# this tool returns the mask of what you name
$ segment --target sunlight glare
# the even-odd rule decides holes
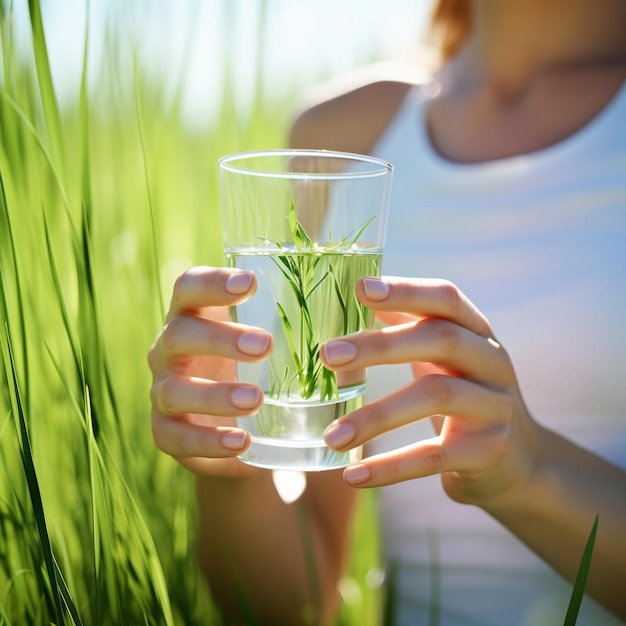
[[[298,500],[304,491],[306,484],[306,476],[304,472],[291,470],[274,470],[272,474],[274,485],[280,497],[286,504],[290,504]]]

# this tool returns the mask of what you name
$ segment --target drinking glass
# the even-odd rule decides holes
[[[274,337],[274,349],[269,357],[257,363],[237,363],[237,380],[262,386],[265,402],[255,416],[237,418],[238,425],[251,433],[252,444],[240,458],[246,463],[272,469],[323,470],[343,467],[361,457],[361,448],[339,453],[324,445],[323,431],[335,419],[362,406],[366,389],[365,370],[355,370],[336,374],[322,366],[319,348],[329,339],[370,329],[374,315],[355,298],[354,285],[361,276],[379,276],[384,245],[393,167],[389,163],[369,156],[327,151],[295,150],[266,150],[228,155],[219,160],[226,265],[255,272],[259,289],[249,301],[230,308],[231,321],[267,329]]]

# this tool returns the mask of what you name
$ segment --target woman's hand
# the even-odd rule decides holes
[[[149,352],[148,360],[153,376],[151,392],[153,434],[156,445],[192,471],[202,474],[238,477],[248,476],[257,471],[234,458],[251,444],[248,432],[236,427],[235,416],[248,416],[257,412],[263,401],[263,393],[257,386],[235,382],[235,361],[257,361],[268,355],[273,347],[272,336],[264,330],[228,322],[228,307],[250,298],[256,292],[256,279],[252,273],[223,268],[196,267],[182,274],[176,281],[166,323]]]
[[[360,333],[326,343],[321,351],[325,365],[336,371],[386,364],[412,363],[414,382],[339,419],[328,428],[325,435],[328,444],[340,451],[362,444],[392,429],[429,417],[433,418],[438,435],[428,441],[408,442],[406,447],[369,458],[344,470],[346,482],[359,487],[379,486],[439,473],[449,496],[458,501],[483,505],[524,483],[532,470],[536,434],[539,428],[524,406],[509,357],[494,337],[489,322],[453,284],[438,280],[389,278],[382,280],[368,278],[359,281],[355,290],[360,301],[377,312],[381,319],[390,325],[383,329]]]

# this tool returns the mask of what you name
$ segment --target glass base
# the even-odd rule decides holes
[[[248,464],[263,468],[276,470],[317,471],[340,469],[362,458],[362,448],[358,447],[346,452],[337,452],[326,446],[323,440],[299,441],[252,437],[252,445],[238,458]]]
[[[345,452],[337,452],[326,446],[322,436],[328,425],[338,418],[361,407],[364,399],[365,385],[360,384],[352,387],[340,388],[338,399],[322,403],[315,399],[304,401],[283,398],[279,400],[266,399],[258,414],[254,416],[237,419],[238,426],[250,432],[252,440],[251,446],[239,458],[248,464],[270,469],[287,469],[303,471],[317,471],[341,468],[361,459],[361,447]]]

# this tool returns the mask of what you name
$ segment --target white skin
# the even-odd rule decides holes
[[[235,622],[240,614],[235,586],[241,583],[260,623],[302,623],[304,606],[322,621],[330,621],[338,608],[337,584],[343,570],[358,488],[375,487],[440,473],[445,493],[453,500],[482,507],[564,576],[573,581],[583,547],[596,514],[601,518],[587,591],[619,616],[626,619],[626,532],[626,473],[538,423],[524,404],[511,361],[487,319],[455,285],[435,279],[392,277],[360,280],[355,287],[358,298],[385,322],[385,328],[327,342],[321,354],[327,367],[339,371],[392,363],[411,363],[414,382],[338,420],[326,432],[327,443],[340,451],[367,442],[377,435],[416,420],[433,419],[438,435],[429,441],[406,442],[406,447],[364,460],[344,470],[309,474],[306,489],[297,505],[287,505],[277,496],[269,472],[242,464],[235,457],[250,445],[249,433],[236,427],[234,415],[254,415],[263,399],[259,388],[234,382],[234,361],[264,359],[274,346],[269,332],[227,322],[226,307],[254,296],[256,277],[235,269],[201,267],[190,270],[177,279],[166,325],[150,350],[149,363],[154,375],[152,425],[156,445],[196,474],[199,517],[198,555],[216,600]],[[442,72],[442,92],[429,104],[428,121],[433,146],[445,157],[459,162],[479,162],[537,150],[569,136],[599,112],[626,79],[626,4],[620,0],[487,0],[472,3],[473,30],[461,53]],[[367,154],[392,116],[410,85],[394,80],[375,80],[315,103],[298,116],[290,140],[294,147],[336,149]],[[298,519],[303,510],[310,516],[320,582],[319,601],[311,595]]]

